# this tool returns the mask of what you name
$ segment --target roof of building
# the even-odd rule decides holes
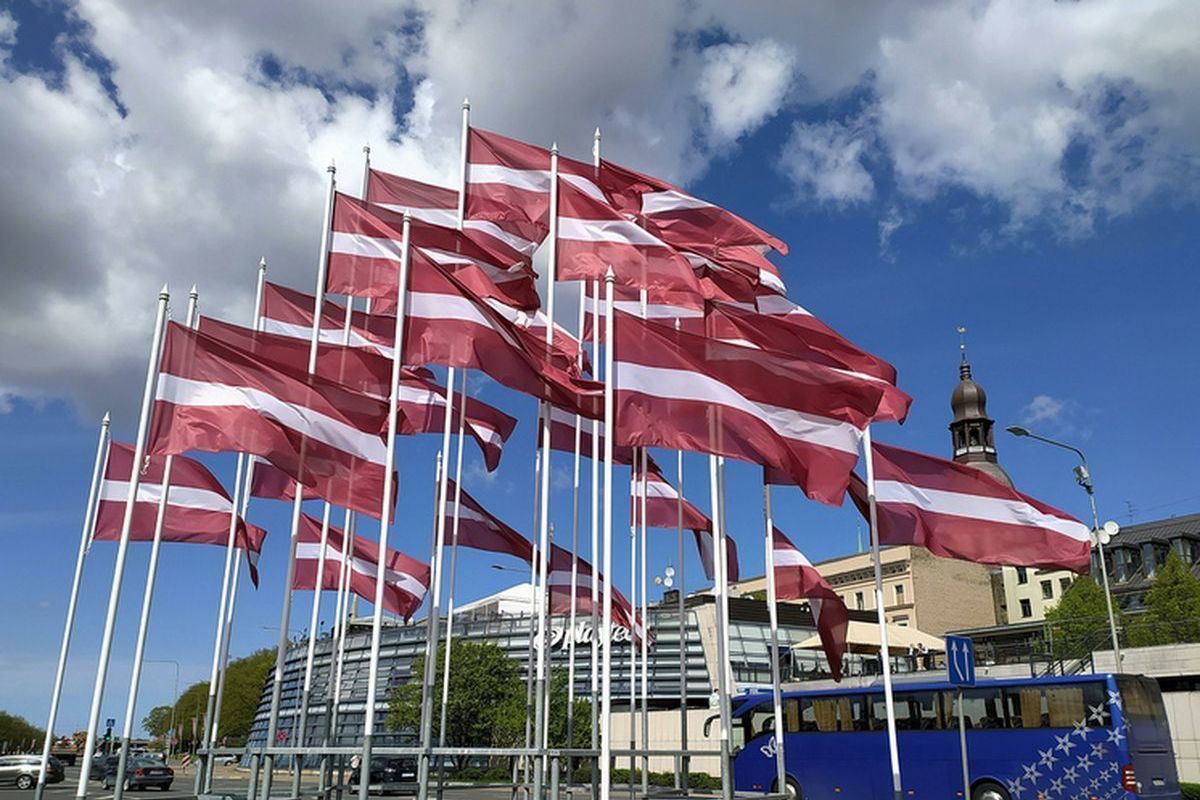
[[[1109,546],[1133,546],[1152,541],[1165,541],[1181,536],[1200,538],[1200,512],[1122,527]]]

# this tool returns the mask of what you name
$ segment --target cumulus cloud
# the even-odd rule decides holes
[[[448,185],[456,174],[460,102],[472,98],[472,123],[586,158],[595,126],[601,126],[605,156],[682,183],[702,175],[712,157],[731,157],[739,141],[779,114],[796,116],[783,152],[755,153],[792,177],[801,200],[875,209],[884,249],[895,229],[887,207],[919,215],[922,202],[954,186],[1008,208],[1014,227],[1045,218],[1068,235],[1085,235],[1099,219],[1131,212],[1167,187],[1185,202],[1194,199],[1196,164],[1191,140],[1200,124],[1200,96],[1190,90],[1200,69],[1193,33],[1200,25],[1200,5],[1184,1],[1045,3],[1035,0],[859,4],[553,3],[532,12],[518,0],[365,0],[351,12],[318,0],[289,4],[286,15],[271,5],[233,2],[165,4],[144,0],[79,0],[64,7],[73,22],[45,56],[53,65],[15,68],[9,53],[24,34],[19,6],[0,12],[0,147],[5,154],[0,202],[0,342],[0,397],[72,396],[93,411],[134,407],[156,292],[165,279],[175,289],[177,317],[188,285],[198,282],[203,312],[247,320],[255,264],[265,254],[274,280],[310,286],[318,244],[325,165],[337,162],[339,187],[358,192],[363,143],[381,168]],[[864,111],[848,118],[838,104],[848,96],[865,97]]]
[[[873,137],[869,125],[860,118],[846,121],[832,121],[817,123],[796,123],[784,148],[781,160],[782,168],[794,183],[797,193],[802,200],[845,205],[868,201],[875,195],[875,183],[865,161]]]
[[[793,79],[795,59],[790,50],[774,40],[764,39],[754,43],[722,44],[706,48],[701,56],[703,64],[697,82],[697,96],[708,112],[714,137],[719,140],[734,141],[757,128],[778,111]]]
[[[1035,424],[1041,422],[1057,422],[1061,419],[1065,406],[1064,401],[1045,394],[1041,394],[1036,396],[1023,408],[1022,419],[1023,424]]]
[[[1037,394],[1022,409],[1020,420],[1022,425],[1029,426],[1052,435],[1074,437],[1085,439],[1091,437],[1092,429],[1086,421],[1088,415],[1077,402],[1069,399],[1057,398],[1047,394]]]

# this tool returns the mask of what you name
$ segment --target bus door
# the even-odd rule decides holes
[[[1157,682],[1151,678],[1121,675],[1115,677],[1115,692],[1111,681],[1109,687],[1114,726],[1113,738],[1126,740],[1123,744],[1128,754],[1122,760],[1122,780],[1127,790],[1135,791],[1139,797],[1178,797],[1179,789],[1174,755],[1165,708]]]

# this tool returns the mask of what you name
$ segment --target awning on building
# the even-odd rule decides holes
[[[888,624],[887,629],[889,651],[895,654],[907,654],[910,648],[917,649],[923,644],[927,652],[945,653],[945,644],[941,638],[923,632],[915,628]],[[855,620],[850,620],[848,624],[847,637],[847,650],[853,653],[878,653],[880,648],[878,625]],[[814,650],[822,647],[819,635],[813,635],[793,645],[793,649]]]

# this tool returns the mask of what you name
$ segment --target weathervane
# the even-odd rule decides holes
[[[966,364],[965,343],[965,335],[967,331],[967,327],[961,326],[957,326],[957,331],[960,341],[960,351],[962,362]]]

